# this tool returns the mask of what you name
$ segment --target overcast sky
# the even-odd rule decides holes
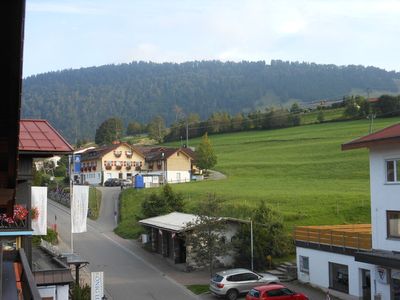
[[[35,74],[51,71],[141,60],[159,62],[180,62],[192,60],[207,60],[216,59],[225,61],[264,60],[268,63],[273,59],[343,65],[356,64],[400,71],[400,1],[344,0],[256,0],[252,1],[226,0],[158,0],[99,0],[87,1],[47,0],[27,0],[24,53],[24,77]]]

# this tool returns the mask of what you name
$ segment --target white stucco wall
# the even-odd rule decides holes
[[[57,299],[56,296],[56,286],[41,286],[39,287],[38,288],[39,293],[41,297],[42,298],[50,298]]]
[[[190,172],[188,171],[167,171],[167,179],[168,183],[179,183],[190,182]],[[179,172],[179,176],[178,174]]]
[[[57,300],[68,300],[69,298],[69,285],[58,285],[57,288]]]
[[[355,261],[353,256],[349,256],[340,254],[299,247],[296,247],[297,265],[300,266],[300,256],[304,256],[309,258],[309,274],[307,274],[300,272],[300,267],[298,267],[298,278],[300,281],[309,283],[322,288],[329,288],[329,262],[346,265],[348,266],[349,278],[349,295],[353,296],[357,299],[362,296],[362,286],[361,269],[371,270],[371,293],[374,294],[374,282],[372,278],[375,271],[375,266],[373,265],[357,262]],[[384,299],[391,299],[389,298],[381,298]]]
[[[400,251],[400,240],[392,239],[387,239],[387,220],[386,211],[391,210],[400,211],[400,183],[386,183],[386,164],[385,160],[392,159],[400,159],[400,147],[388,146],[386,145],[370,149],[370,176],[371,198],[371,213],[372,235],[372,247],[375,249],[380,249],[392,251]]]
[[[69,285],[53,285],[51,286],[39,286],[38,289],[41,298],[48,298],[52,297],[55,300],[69,300]]]
[[[81,173],[81,177],[84,176],[85,176],[83,183],[87,182],[88,183],[91,185],[101,184],[101,172],[84,172],[86,173]]]

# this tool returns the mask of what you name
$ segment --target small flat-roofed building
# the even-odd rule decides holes
[[[174,264],[182,264],[185,269],[188,270],[205,267],[203,266],[198,266],[191,256],[195,253],[191,252],[191,247],[186,244],[186,234],[191,232],[193,229],[193,223],[198,219],[197,215],[178,212],[173,212],[168,214],[140,220],[139,223],[147,229],[149,234],[142,238],[142,242],[149,243],[152,251],[160,254]],[[220,218],[222,222],[226,223],[226,227],[223,234],[227,242],[230,242],[239,229],[241,224],[247,222],[241,220],[230,218]],[[231,266],[233,263],[234,252],[231,252],[224,257],[218,257],[220,264],[226,266]]]

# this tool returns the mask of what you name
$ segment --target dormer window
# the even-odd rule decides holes
[[[386,182],[389,183],[400,183],[400,159],[395,159],[391,160],[386,160]]]

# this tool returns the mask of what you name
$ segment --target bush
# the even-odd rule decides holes
[[[42,239],[52,244],[53,245],[57,245],[58,243],[58,233],[54,230],[51,228],[47,228],[47,235],[37,236],[33,236],[32,241],[33,246],[39,246]]]
[[[89,285],[85,284],[83,286],[77,285],[74,283],[72,284],[71,293],[71,299],[74,300],[90,300],[91,296],[91,289]]]

